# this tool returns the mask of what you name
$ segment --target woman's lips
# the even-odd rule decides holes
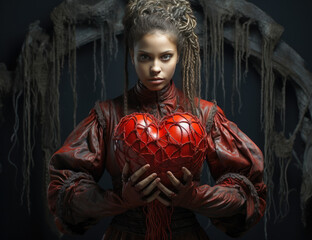
[[[153,78],[149,79],[150,82],[154,84],[158,84],[162,83],[165,79],[163,78]]]

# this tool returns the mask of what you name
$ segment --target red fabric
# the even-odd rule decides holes
[[[104,217],[117,215],[125,212],[129,209],[121,196],[122,185],[120,168],[116,162],[113,136],[114,130],[123,115],[123,98],[119,97],[109,101],[101,102],[91,111],[89,116],[78,125],[68,138],[64,144],[52,157],[50,163],[50,182],[48,190],[49,207],[60,229],[64,232],[79,233],[81,234]],[[230,235],[236,236],[247,230],[257,223],[264,213],[266,187],[263,182],[263,156],[258,147],[233,123],[227,119],[219,107],[211,122],[210,116],[213,111],[213,103],[201,99],[198,111],[201,124],[207,129],[208,148],[206,158],[212,175],[216,181],[216,186],[205,184],[192,189],[196,202],[189,198],[185,198],[184,205],[191,203],[188,208],[212,218],[215,225]],[[151,92],[139,82],[136,86],[128,92],[129,114],[136,112],[148,112],[158,119],[173,113],[183,113],[189,111],[187,101],[182,92],[176,89],[173,82],[159,92]],[[133,239],[134,233],[130,232],[122,232],[111,227],[106,234],[106,239],[118,239],[117,235],[122,236],[126,239]],[[102,189],[97,183],[100,179],[105,169],[112,178],[113,190]],[[187,235],[190,240],[203,239],[203,235],[199,236],[197,231],[187,231],[179,236],[173,234],[173,239],[184,239]],[[200,181],[199,176],[194,176],[196,181]]]

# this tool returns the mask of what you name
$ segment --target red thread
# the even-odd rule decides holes
[[[172,239],[172,234],[170,225],[171,223],[171,217],[173,212],[173,208],[171,207],[167,207],[158,201],[156,200],[148,204],[144,210],[144,212],[146,216],[146,223],[147,229],[145,237],[145,240],[168,240],[168,235],[170,240]]]
[[[203,162],[206,154],[208,142],[207,137],[207,133],[197,117],[187,113],[176,113],[166,116],[162,120],[157,120],[154,116],[147,113],[135,113],[123,117],[115,129],[114,136],[114,145],[117,164],[122,170],[126,160],[130,165],[130,173],[134,172],[147,163],[150,164],[150,167],[141,178],[144,179],[152,173],[156,173],[166,187],[173,190],[172,185],[166,173],[169,169],[179,180],[183,180],[183,173],[180,168],[185,167],[195,176],[200,173]]]

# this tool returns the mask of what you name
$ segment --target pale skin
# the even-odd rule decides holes
[[[169,84],[174,74],[177,63],[179,59],[179,54],[177,50],[176,38],[169,33],[156,30],[145,35],[138,41],[134,44],[133,49],[130,49],[131,60],[134,65],[138,77],[145,87],[152,91],[157,91],[162,89]],[[150,165],[146,164],[130,176],[129,179],[140,193],[145,202],[149,203],[157,199],[160,202],[166,206],[170,206],[171,202],[167,200],[180,193],[179,190],[184,185],[192,183],[193,177],[190,171],[184,167],[181,169],[184,175],[183,178],[184,183],[182,183],[169,171],[167,171],[167,176],[176,190],[175,193],[162,184],[156,173],[153,173],[139,182],[137,182],[150,167]],[[128,178],[130,171],[129,163],[127,161],[123,169],[122,175]],[[161,193],[168,197],[168,199],[161,197]],[[158,190],[154,192],[155,188]]]

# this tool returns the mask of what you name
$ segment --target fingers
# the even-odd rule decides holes
[[[126,184],[127,180],[133,188],[134,187],[136,192],[140,195],[140,197],[144,202],[149,203],[156,199],[164,205],[166,206],[170,206],[175,198],[180,195],[184,196],[183,193],[183,189],[191,184],[193,180],[193,176],[191,172],[187,168],[183,167],[182,168],[183,175],[183,179],[179,180],[171,171],[167,171],[167,175],[172,185],[175,189],[174,192],[161,183],[160,179],[156,173],[152,173],[147,177],[139,181],[146,172],[150,167],[150,165],[146,164],[136,171],[129,177],[130,173],[130,163],[126,162],[122,171],[122,179]]]
[[[159,190],[157,191],[153,194],[153,195],[148,198],[147,198],[146,202],[149,203],[155,200],[156,199],[160,202],[166,206],[170,206],[171,204],[171,202],[167,200],[166,200],[160,196],[161,191]]]
[[[166,200],[159,195],[156,197],[157,200],[166,206],[170,206],[171,204],[171,202],[167,200]]]
[[[169,171],[168,170],[167,175],[173,186],[177,189],[179,189],[181,186],[181,182],[175,177],[171,171]]]
[[[147,171],[150,166],[151,165],[147,164],[143,166],[131,175],[130,179],[133,183],[137,182],[138,179]]]
[[[187,168],[183,167],[182,166],[182,170],[184,174],[183,179],[185,181],[185,185],[187,185],[191,184],[192,180],[193,180],[193,176],[192,174]]]
[[[122,173],[122,180],[123,182],[127,182],[129,175],[129,164],[130,163],[126,162],[123,168]]]
[[[159,190],[156,191],[156,192],[147,198],[146,197],[146,202],[149,203],[153,201],[158,198],[159,195],[161,191]]]
[[[157,185],[158,187],[167,197],[171,199],[174,195],[175,197],[175,193],[173,192],[165,186],[160,182],[159,181]]]
[[[188,185],[192,183],[193,177],[192,173],[186,168],[184,167],[182,167],[183,177],[183,181],[186,183],[183,185]],[[168,171],[167,174],[168,177],[171,182],[176,189],[178,190],[182,187],[182,183],[177,179],[171,171]]]
[[[150,181],[149,180],[147,184],[144,184],[146,183],[140,185],[138,185],[147,179],[147,178],[143,180],[138,184],[136,185],[136,189],[137,187],[140,191],[141,190],[143,189],[142,194],[145,196],[149,195],[157,186],[157,184],[160,180],[160,178],[156,178],[153,182],[147,186],[147,185]],[[156,177],[156,173],[155,176]]]

